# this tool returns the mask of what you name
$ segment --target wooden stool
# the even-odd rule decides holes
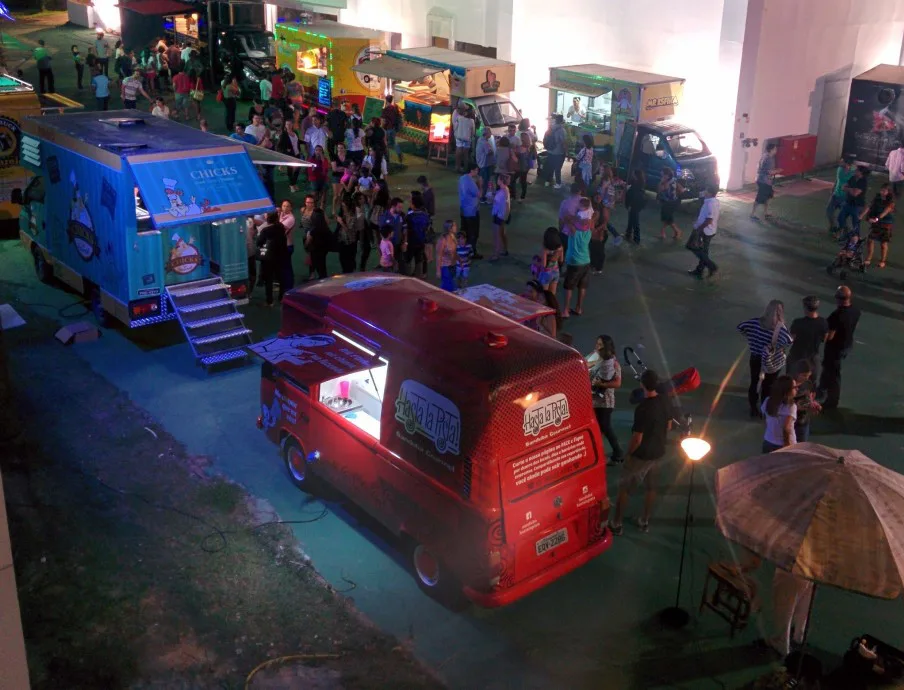
[[[733,564],[718,562],[709,565],[700,608],[701,615],[707,607],[712,610],[730,624],[730,638],[734,636],[735,632],[746,627],[751,613],[760,609],[757,597],[757,584],[754,578],[739,572]],[[715,580],[715,587],[710,595],[710,580]]]

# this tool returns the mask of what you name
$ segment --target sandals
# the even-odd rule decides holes
[[[878,264],[878,268],[883,269],[886,267],[886,262],[884,261],[880,261]]]
[[[864,268],[865,267],[869,267],[871,265],[871,261],[870,260],[865,260],[863,263]]]

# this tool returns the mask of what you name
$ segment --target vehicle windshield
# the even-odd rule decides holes
[[[710,151],[705,144],[694,131],[689,131],[668,135],[665,137],[672,152],[675,158],[679,159],[709,155]]]
[[[238,39],[243,50],[246,54],[250,55],[255,52],[262,53],[266,55],[271,55],[271,37],[265,33],[250,33],[246,34],[239,34]]]
[[[501,100],[484,104],[479,106],[479,111],[484,122],[491,127],[504,127],[511,123],[518,124],[522,118],[517,108],[509,101],[505,100]]]

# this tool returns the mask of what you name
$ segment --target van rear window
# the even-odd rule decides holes
[[[590,433],[586,431],[556,440],[544,446],[532,449],[523,455],[507,463],[503,471],[503,484],[504,494],[509,501],[514,501],[524,496],[558,481],[563,478],[593,465],[596,461],[596,454]]]

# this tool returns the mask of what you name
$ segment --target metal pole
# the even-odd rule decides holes
[[[691,461],[691,471],[688,491],[681,555],[679,569],[679,573],[678,584],[676,594],[675,609],[680,608],[680,599],[683,571],[683,566],[685,559],[686,544],[690,518],[690,510],[696,462]]]
[[[215,90],[218,86],[216,67],[217,58],[216,57],[217,52],[216,48],[217,42],[216,24],[213,18],[213,0],[208,0],[207,4],[208,36],[208,53],[210,77],[210,88]]]

